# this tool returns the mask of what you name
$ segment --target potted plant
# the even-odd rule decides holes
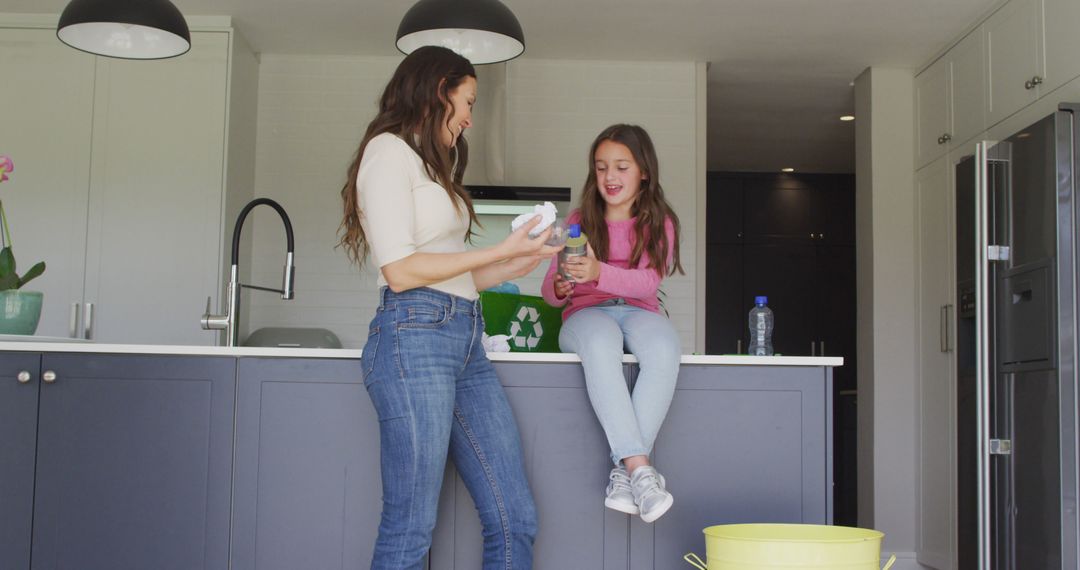
[[[43,296],[42,292],[21,291],[24,285],[44,272],[46,263],[40,261],[20,276],[17,271],[9,225],[3,206],[3,200],[0,198],[0,220],[2,249],[0,249],[0,334],[17,334],[32,335],[36,330],[40,318]],[[13,161],[7,155],[0,155],[0,183],[9,180],[8,173],[13,172]]]

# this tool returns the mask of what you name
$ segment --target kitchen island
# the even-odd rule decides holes
[[[36,567],[266,569],[367,568],[381,502],[377,418],[361,383],[359,350],[298,349],[0,342],[0,509],[0,569]],[[534,568],[667,569],[681,567],[684,552],[704,552],[703,526],[733,522],[799,522],[824,524],[832,522],[831,367],[841,365],[841,358],[720,356],[684,356],[675,398],[655,446],[654,458],[676,500],[671,511],[653,524],[603,508],[603,491],[610,466],[605,439],[588,402],[581,366],[575,354],[491,354],[521,430],[527,470],[541,516]],[[479,518],[451,465],[447,470],[430,560],[431,570],[479,568]],[[630,355],[623,361],[628,384],[632,387],[638,367]]]

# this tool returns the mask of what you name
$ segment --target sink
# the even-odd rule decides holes
[[[306,348],[342,348],[342,344],[336,335],[330,330],[323,328],[281,327],[263,327],[252,332],[242,344],[242,346],[261,347]]]

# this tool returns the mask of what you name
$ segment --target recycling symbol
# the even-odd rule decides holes
[[[536,349],[543,335],[543,328],[541,324],[538,310],[534,307],[528,307],[520,304],[516,312],[515,318],[510,322],[509,335],[515,347],[530,350]]]

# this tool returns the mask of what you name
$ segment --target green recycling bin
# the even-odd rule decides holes
[[[499,335],[509,335],[508,342],[512,352],[560,352],[558,338],[562,323],[562,308],[551,307],[540,296],[534,296],[483,291],[480,296],[486,333],[490,336]]]

